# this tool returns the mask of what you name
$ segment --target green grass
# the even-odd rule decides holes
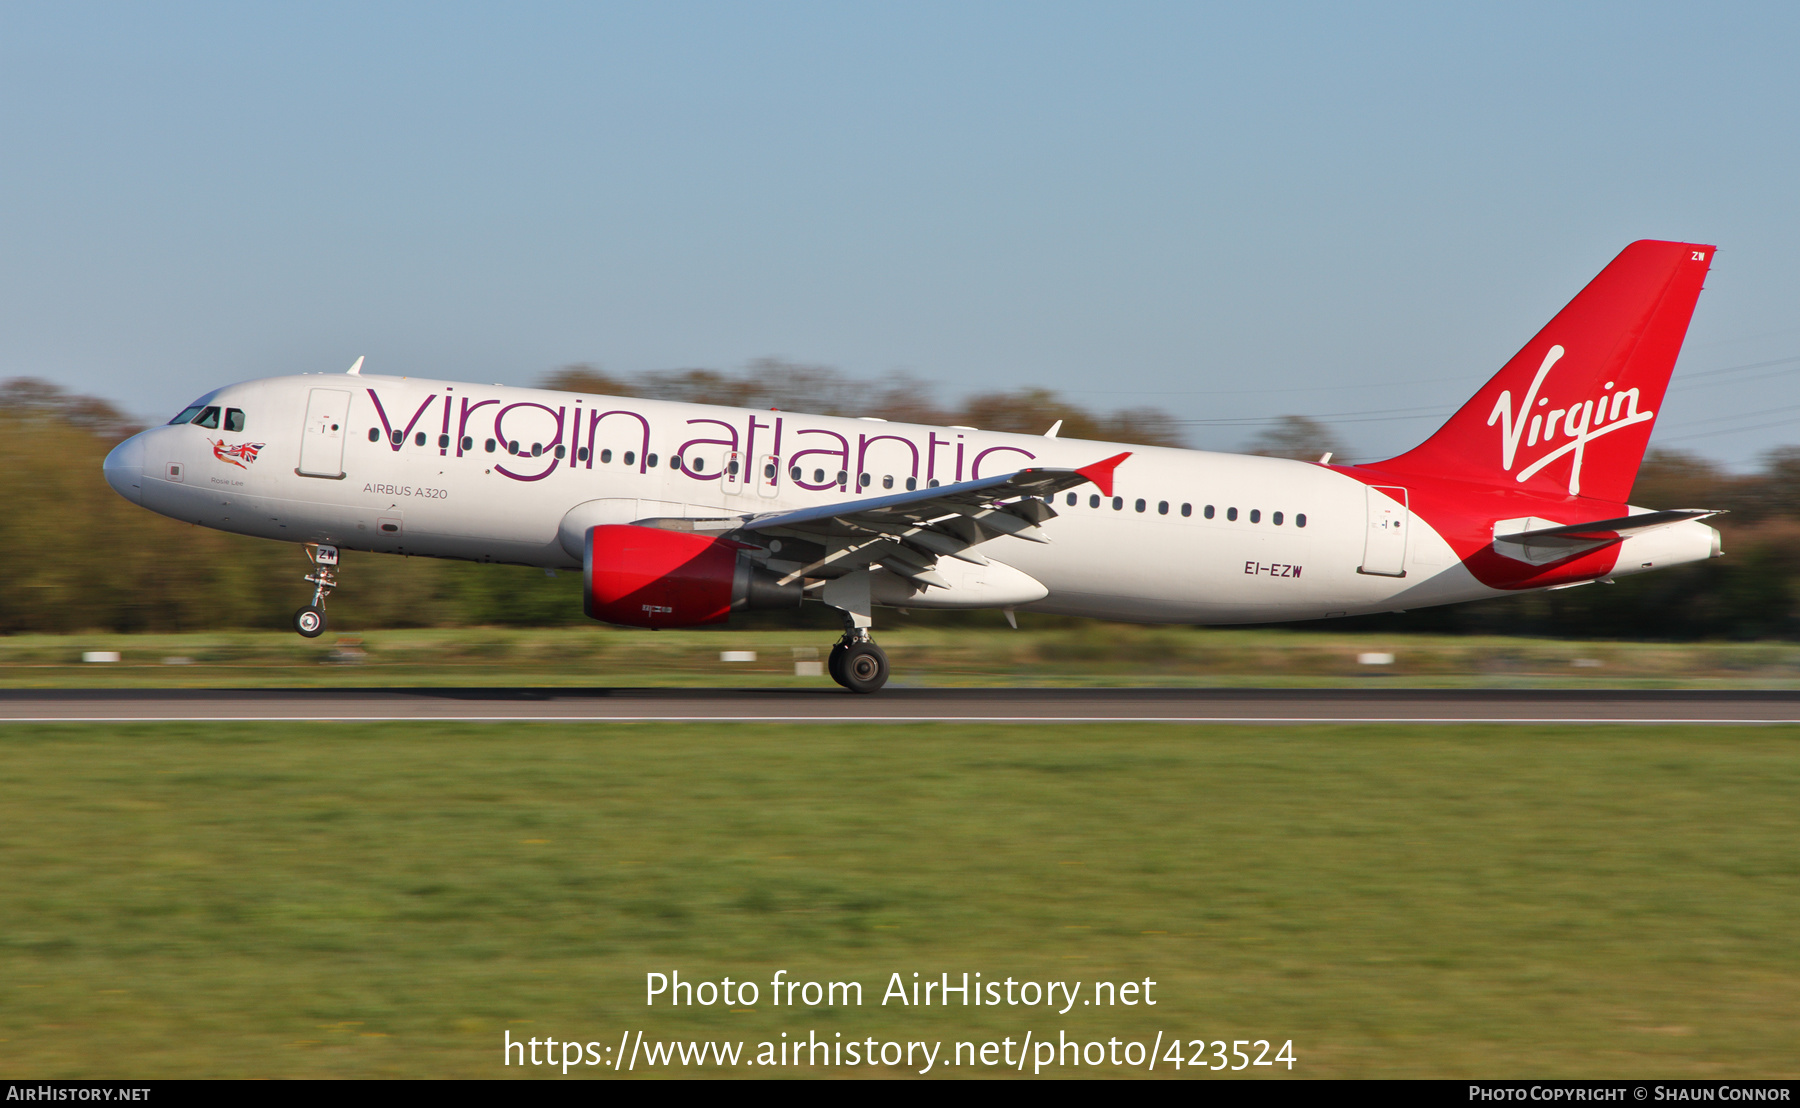
[[[778,1038],[781,1033],[955,1040],[1050,1035],[1293,1040],[1303,1076],[1793,1076],[1800,1009],[1800,856],[1800,728],[1634,727],[736,726],[426,724],[19,726],[0,727],[0,1069],[6,1077],[293,1076],[502,1076],[500,1035],[614,1042],[628,1028],[656,1037]],[[1003,1008],[909,1011],[877,1003],[888,974],[963,972],[1023,979],[1156,979],[1157,1007],[1055,1013]],[[688,977],[860,979],[869,1001],[861,1009],[789,1010],[762,1004],[752,1011],[645,1009],[644,973],[678,969]]]
[[[1098,623],[1033,628],[1027,620],[1025,631],[915,626],[880,630],[877,637],[892,658],[896,683],[917,685],[1302,686],[1800,688],[1800,642],[1575,642],[1520,638],[1143,627]],[[627,631],[596,626],[583,628],[393,630],[307,640],[285,632],[225,632],[158,635],[23,635],[0,637],[0,687],[203,687],[361,685],[711,685],[782,686],[827,684],[828,678],[795,678],[794,661],[822,656],[837,632],[826,630]],[[117,650],[121,664],[82,664],[88,650]],[[759,657],[753,664],[721,664],[724,650],[753,650]],[[1359,665],[1360,653],[1392,652],[1394,665]]]

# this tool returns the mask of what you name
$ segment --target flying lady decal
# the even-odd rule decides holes
[[[228,446],[221,440],[211,440],[214,458],[247,469],[251,463],[255,462],[261,449],[267,444],[263,443],[244,443]]]

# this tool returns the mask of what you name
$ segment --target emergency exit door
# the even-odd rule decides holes
[[[1405,559],[1410,523],[1406,488],[1369,486],[1367,490],[1367,524],[1364,559],[1359,571],[1365,574],[1398,577],[1405,577]]]
[[[350,400],[350,392],[335,389],[313,388],[310,393],[297,473],[303,476],[339,479],[345,476],[342,466],[346,437],[345,428]]]

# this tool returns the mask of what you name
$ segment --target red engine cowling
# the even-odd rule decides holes
[[[752,562],[747,545],[685,532],[630,525],[606,525],[588,530],[584,563],[584,608],[589,617],[610,623],[641,627],[684,627],[723,622],[733,610],[798,607],[803,593],[799,579],[782,585],[776,575]]]

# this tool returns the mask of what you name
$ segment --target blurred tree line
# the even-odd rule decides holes
[[[138,428],[104,400],[71,394],[41,380],[0,381],[0,456],[7,474],[0,540],[12,554],[8,586],[0,591],[0,633],[282,628],[311,591],[301,579],[310,566],[299,546],[220,533],[158,516],[122,499],[105,484],[100,468],[107,451]],[[1800,631],[1794,604],[1800,577],[1800,447],[1773,453],[1759,472],[1734,476],[1704,458],[1677,452],[1652,452],[1641,471],[1633,501],[1656,507],[1722,508],[1727,558],[1600,585],[1319,626],[1595,637],[1791,637]],[[1091,412],[1043,388],[979,394],[947,407],[921,382],[899,375],[879,384],[853,380],[827,368],[764,360],[737,376],[695,369],[615,378],[591,367],[572,366],[548,375],[544,386],[588,392],[884,418],[1040,434],[1060,418],[1063,436],[1180,446],[1179,425],[1160,409]],[[334,632],[373,627],[582,624],[579,574],[549,577],[537,569],[344,552],[343,587],[330,599]],[[1311,458],[1336,447],[1325,427],[1290,416],[1252,445],[1257,452]],[[915,613],[914,620],[955,622],[966,615]],[[822,609],[803,611],[835,626]]]
[[[896,422],[971,426],[988,430],[1040,435],[1061,419],[1060,436],[1168,446],[1184,445],[1178,425],[1166,411],[1141,406],[1108,413],[1091,412],[1042,387],[977,394],[949,407],[938,403],[932,385],[901,372],[876,383],[849,378],[831,368],[763,358],[738,375],[703,369],[654,372],[618,378],[592,366],[576,364],[548,374],[542,387],[577,392],[844,416],[875,416]]]

